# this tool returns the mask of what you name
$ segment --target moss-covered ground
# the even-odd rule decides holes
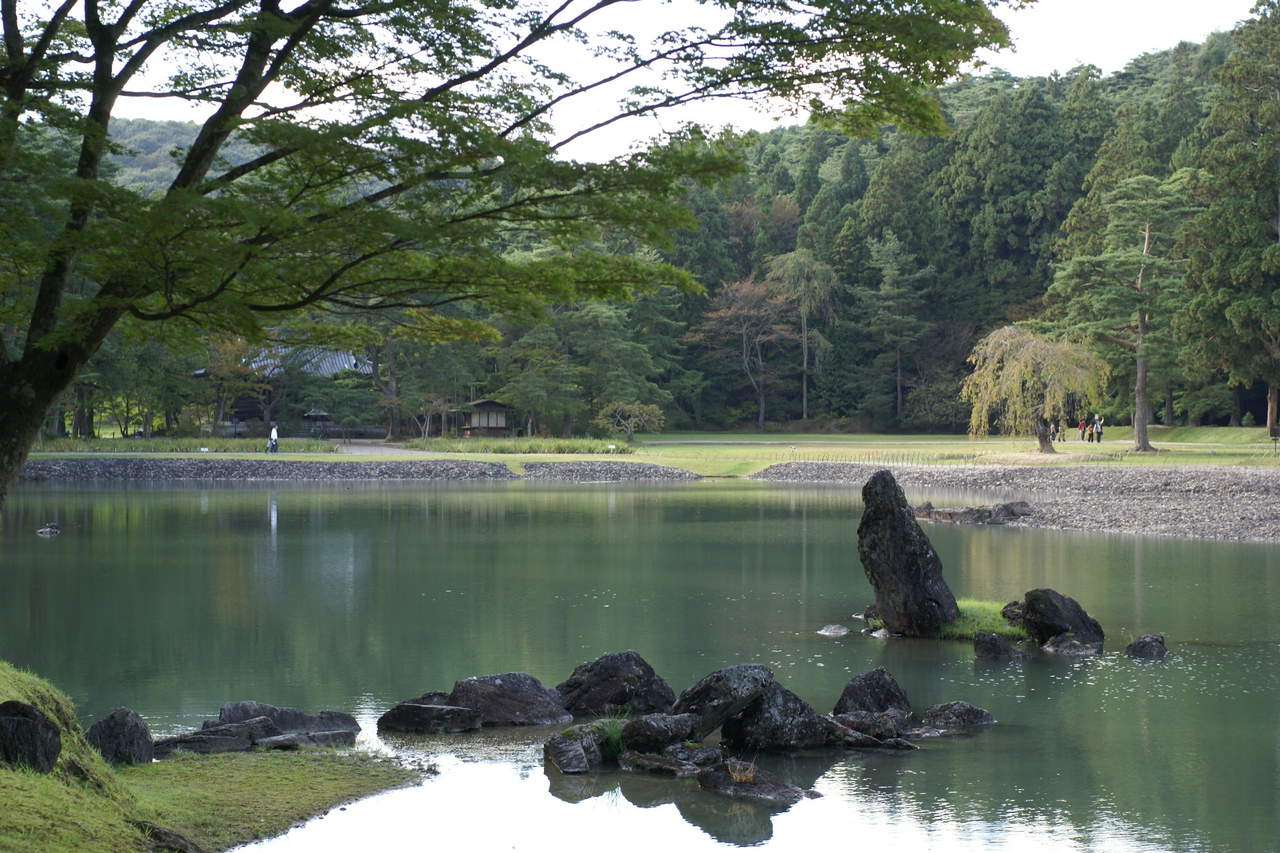
[[[208,850],[216,850],[283,832],[294,824],[352,799],[416,781],[418,773],[386,759],[357,752],[313,750],[204,756],[187,755],[143,766],[113,769],[89,745],[68,699],[41,678],[0,661],[0,702],[15,699],[35,706],[59,726],[63,749],[53,773],[45,774],[0,765],[0,851],[31,853],[118,853],[148,849],[140,823],[152,823],[177,832]]]

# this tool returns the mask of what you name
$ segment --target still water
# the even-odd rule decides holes
[[[478,850],[535,850],[582,844],[612,850],[728,850],[735,844],[808,851],[838,843],[916,850],[1189,851],[1240,853],[1280,849],[1280,555],[1274,547],[993,528],[928,527],[956,596],[1009,600],[1045,585],[1077,598],[1108,632],[1108,653],[1096,660],[977,664],[968,644],[818,636],[817,627],[851,620],[872,598],[856,555],[857,490],[704,482],[674,486],[411,485],[85,489],[31,486],[15,490],[0,519],[0,657],[48,677],[73,698],[86,724],[121,704],[133,707],[161,734],[197,725],[227,700],[249,698],[302,708],[352,710],[365,726],[364,745],[424,755],[442,771],[420,786],[375,797],[260,846],[264,850],[382,849],[421,839]],[[824,795],[778,813],[705,795],[692,783],[610,773],[584,779],[542,770],[539,732],[513,730],[429,739],[379,740],[375,718],[396,702],[471,675],[523,670],[554,686],[580,662],[627,647],[639,651],[677,691],[724,664],[759,661],[821,712],[831,709],[847,678],[881,664],[896,676],[917,708],[961,698],[991,710],[999,724],[973,737],[930,740],[917,753],[839,753],[759,760],[761,765]],[[1133,635],[1165,632],[1172,656],[1160,665],[1131,661],[1117,653]],[[32,532],[51,519],[65,532],[47,541]]]

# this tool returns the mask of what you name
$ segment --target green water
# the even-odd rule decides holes
[[[1266,546],[984,528],[928,527],[956,596],[1008,600],[1045,585],[1077,598],[1108,631],[1108,652],[1102,659],[978,665],[966,644],[818,636],[815,629],[832,622],[858,626],[849,616],[872,599],[856,556],[857,491],[707,482],[675,486],[379,486],[110,489],[22,487],[0,515],[0,657],[46,676],[71,695],[86,723],[122,704],[138,710],[160,733],[196,725],[226,700],[250,698],[308,709],[351,709],[366,725],[366,744],[427,754],[445,770],[435,781],[360,804],[267,845],[268,849],[339,849],[377,822],[390,844],[429,814],[433,838],[466,837],[474,849],[541,849],[565,822],[608,829],[620,851],[661,842],[679,849],[761,843],[773,850],[811,850],[838,837],[922,849],[1261,851],[1280,848],[1280,624],[1280,554]],[[826,712],[849,677],[881,664],[894,673],[917,707],[960,698],[990,709],[1000,723],[975,737],[927,741],[919,752],[762,759],[761,763],[825,794],[778,815],[720,802],[685,782],[658,782],[614,774],[573,781],[543,774],[536,736],[526,732],[383,744],[372,731],[377,715],[396,702],[471,675],[520,670],[555,685],[582,661],[625,647],[637,649],[678,691],[719,665],[766,662],[783,684]],[[1161,665],[1138,663],[1116,654],[1133,634],[1165,632],[1173,654]],[[33,531],[49,519],[61,523],[63,535],[47,541]],[[509,820],[493,821],[495,799]]]

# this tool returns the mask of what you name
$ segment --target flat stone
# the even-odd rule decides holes
[[[649,773],[656,775],[679,778],[696,776],[700,769],[698,765],[667,755],[648,754],[629,751],[619,755],[618,761],[620,768],[625,771]]]
[[[458,733],[479,729],[482,724],[482,715],[478,710],[450,705],[424,704],[411,701],[398,704],[380,716],[378,723],[378,730],[418,734]]]

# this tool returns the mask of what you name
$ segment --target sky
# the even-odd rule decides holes
[[[1238,21],[1249,17],[1254,0],[1040,0],[1022,10],[998,9],[996,14],[1009,26],[1015,49],[981,56],[989,67],[1001,68],[1017,76],[1040,76],[1086,64],[1097,65],[1104,74],[1114,72],[1142,53],[1167,49],[1182,41],[1202,42],[1211,32],[1231,30]],[[606,159],[692,119],[711,128],[727,125],[758,130],[803,122],[805,116],[763,112],[745,104],[729,102],[703,103],[688,111],[633,120],[592,135],[564,150],[561,154],[576,159]],[[119,116],[198,121],[204,117],[178,106],[147,99],[126,99],[117,111]],[[582,114],[568,118],[572,124],[582,124]],[[634,7],[621,14],[634,14]]]
[[[982,57],[991,66],[1002,68],[1017,76],[1039,76],[1085,64],[1097,65],[1105,74],[1119,70],[1132,59],[1144,53],[1167,49],[1182,41],[1200,42],[1212,32],[1231,30],[1237,22],[1249,17],[1254,0],[1039,0],[1031,7],[1017,11],[1001,10],[996,13],[1009,27],[1016,49]]]

